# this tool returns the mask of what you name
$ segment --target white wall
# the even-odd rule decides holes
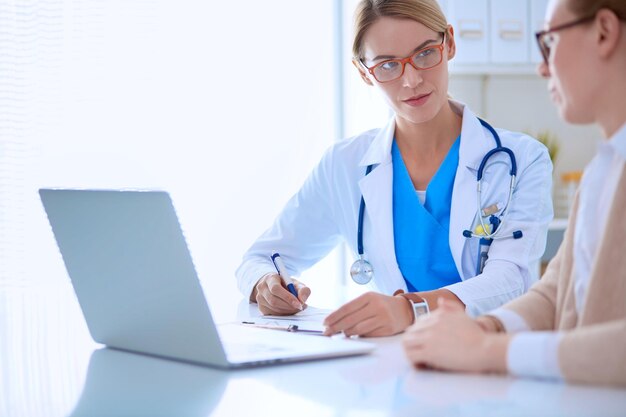
[[[335,138],[333,1],[295,1],[291,0],[222,2],[195,0],[142,0],[96,1],[35,0],[10,2],[2,5],[3,66],[9,85],[0,92],[0,103],[11,110],[12,119],[0,118],[1,144],[16,142],[27,150],[14,153],[12,172],[21,177],[22,183],[0,189],[0,198],[10,209],[1,208],[3,224],[2,248],[17,248],[12,265],[0,264],[0,280],[5,285],[70,285],[35,190],[40,187],[161,188],[171,192],[207,296],[219,313],[231,313],[241,296],[235,288],[234,272],[246,248],[265,229]]]
[[[546,85],[546,81],[535,75],[490,75],[488,76],[451,74],[450,91],[454,97],[471,105],[476,112],[489,120],[495,125],[506,129],[536,133],[547,129],[556,134],[562,144],[555,168],[556,173],[582,169],[590,160],[600,137],[600,131],[592,126],[575,126],[565,123],[559,116],[555,107],[550,100]]]

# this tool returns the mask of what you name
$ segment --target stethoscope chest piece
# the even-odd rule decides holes
[[[350,270],[350,274],[354,282],[361,285],[364,285],[368,283],[372,280],[374,274],[372,265],[366,260],[361,256],[352,264]]]
[[[504,222],[505,213],[510,209],[510,205],[515,186],[517,171],[517,164],[515,156],[512,150],[503,146],[498,134],[493,127],[483,120],[478,119],[481,124],[491,133],[496,144],[494,148],[485,154],[479,166],[477,174],[477,192],[478,216],[483,234],[474,233],[471,229],[463,231],[463,235],[467,238],[475,237],[480,238],[482,242],[511,237],[518,239],[522,237],[522,231],[518,230],[514,232],[509,236],[498,236],[502,229],[497,226]],[[509,156],[511,165],[509,193],[505,206],[501,209],[501,213],[499,217],[494,215],[500,207],[487,206],[483,211],[481,195],[481,183],[485,168],[488,161],[493,155],[504,153]],[[364,257],[363,235],[363,231],[365,208],[365,201],[363,196],[361,196],[358,218],[357,231],[357,250],[359,258],[352,265],[350,269],[350,274],[354,282],[363,285],[369,283],[374,276],[373,267]],[[489,214],[492,218],[497,219],[492,221],[493,228],[489,233],[481,214]],[[481,254],[479,265],[486,262],[487,252],[485,249]],[[365,175],[367,176],[372,171],[373,165],[369,165],[366,170]],[[493,223],[497,220],[497,225]],[[481,269],[478,273],[482,272],[482,267]]]

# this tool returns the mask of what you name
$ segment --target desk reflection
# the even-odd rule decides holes
[[[356,412],[369,410],[372,416],[386,415],[392,398],[389,387],[395,387],[394,366],[390,366],[387,371],[380,369],[380,357],[373,356],[335,359],[227,371],[107,348],[93,351],[89,364],[83,390],[70,417],[115,416],[205,416],[214,415],[225,416],[254,414],[258,416],[291,416],[297,409],[299,416],[341,416]]]
[[[497,416],[504,415],[508,417],[521,416],[578,416],[582,417],[597,416],[626,416],[626,390],[580,385],[570,385],[556,382],[489,375],[463,374],[424,371],[412,372],[404,377],[402,388],[394,401],[396,408],[394,415],[401,416],[414,416],[417,408],[424,415],[434,416],[455,415]]]
[[[562,384],[497,376],[458,374],[415,370],[400,356],[402,352],[397,337],[379,341],[379,349],[369,356],[227,371],[108,349],[97,350],[92,355],[83,392],[71,416],[226,416],[254,414],[259,417],[293,416],[296,409],[298,416],[333,417],[366,415],[370,417],[427,415],[431,417],[455,415],[480,416],[626,416],[626,396],[624,390]]]
[[[83,392],[71,416],[74,417],[117,416],[209,416],[221,399],[228,380],[228,372],[110,349],[106,348],[92,352]]]

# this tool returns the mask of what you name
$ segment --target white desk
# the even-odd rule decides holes
[[[626,415],[626,390],[575,386],[494,376],[463,375],[416,371],[406,362],[397,337],[375,340],[379,347],[373,355],[235,371],[223,371],[102,348],[91,340],[70,286],[59,290],[43,289],[0,289],[0,416],[23,417],[46,416],[253,416],[344,417],[413,416],[622,416]]]

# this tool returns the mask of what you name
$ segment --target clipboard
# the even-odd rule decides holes
[[[303,333],[310,334],[323,335],[323,330],[319,329],[307,328],[304,326],[296,324],[274,324],[269,322],[243,321],[240,323],[245,326],[251,326],[259,328],[263,328],[267,329],[285,331],[295,333]]]
[[[262,315],[255,309],[255,314],[240,318],[240,324],[246,326],[252,326],[295,333],[300,333],[322,335],[326,327],[322,324],[326,316],[332,312],[332,310],[319,308],[308,305],[306,309],[293,315],[286,316]]]

